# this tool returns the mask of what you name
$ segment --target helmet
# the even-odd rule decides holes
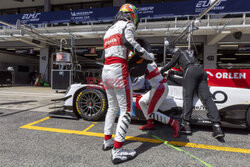
[[[122,5],[117,14],[116,17],[117,20],[123,20],[123,19],[132,21],[134,24],[136,28],[137,29],[139,21],[139,17],[137,9],[134,5],[130,4],[126,4]]]

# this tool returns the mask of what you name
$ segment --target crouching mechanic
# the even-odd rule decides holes
[[[151,53],[149,53],[135,41],[134,37],[134,33],[138,25],[139,18],[137,10],[135,6],[130,4],[124,4],[120,9],[116,16],[116,20],[106,32],[104,38],[105,64],[102,71],[102,78],[106,92],[108,101],[108,105],[109,107],[106,115],[104,129],[104,137],[103,150],[107,150],[112,149],[112,162],[116,164],[132,159],[136,156],[136,150],[126,150],[122,148],[131,119],[132,105],[132,97],[131,82],[128,70],[128,56],[129,50],[134,52],[141,56],[142,58],[150,60],[154,60],[154,55]],[[114,123],[117,113],[120,108],[120,115],[119,117],[114,140],[112,138],[112,132]]]
[[[155,62],[154,61],[151,63],[147,64],[147,68],[145,76],[151,87],[151,90],[146,93],[142,97],[139,101],[139,106],[140,106],[147,121],[147,124],[140,127],[138,128],[141,130],[150,130],[154,128],[154,120],[158,121],[164,124],[168,124],[173,128],[174,132],[173,138],[174,137],[178,137],[180,128],[179,126],[179,122],[157,111],[162,103],[167,96],[168,92],[168,86],[166,82],[166,80],[161,74]]]
[[[209,119],[213,122],[212,129],[213,127],[213,132],[212,137],[217,138],[224,137],[224,133],[222,132],[221,127],[220,116],[217,107],[212,99],[211,94],[209,90],[207,79],[207,75],[205,71],[201,68],[198,62],[192,54],[185,50],[175,48],[172,55],[172,60],[165,66],[161,70],[161,74],[173,67],[177,64],[183,69],[183,110],[181,126],[180,132],[188,134],[191,134],[191,130],[189,122],[190,120],[193,108],[193,97],[195,92],[197,92],[198,96],[201,100],[202,103],[207,110]]]

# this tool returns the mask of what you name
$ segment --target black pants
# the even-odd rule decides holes
[[[207,75],[205,71],[201,68],[197,66],[189,66],[185,72],[183,80],[183,99],[184,97],[183,106],[183,113],[182,118],[187,121],[189,121],[191,117],[193,106],[193,101],[194,93],[197,92],[198,96],[201,100],[201,101],[208,112],[208,118],[213,122],[220,122],[220,118],[218,110],[213,100],[212,99],[211,94],[209,90],[207,79]]]

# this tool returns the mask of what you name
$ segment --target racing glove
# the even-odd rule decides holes
[[[147,52],[144,48],[144,52],[142,56],[141,57],[147,60],[149,60],[153,61],[155,58],[153,53],[151,53]]]
[[[162,75],[163,76],[167,75],[165,73],[165,69],[164,71],[162,67],[160,71],[160,72]]]
[[[173,55],[174,54],[178,52],[178,51],[182,51],[181,50],[180,48],[172,47],[173,48],[169,48],[169,53]]]
[[[170,69],[168,72],[168,75],[174,75],[176,73],[174,71]]]

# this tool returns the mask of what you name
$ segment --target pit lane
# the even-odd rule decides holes
[[[41,112],[40,110],[44,110],[43,106],[47,97],[41,98],[36,106],[27,105],[26,108],[19,103],[13,105],[11,109],[2,105],[0,109],[1,114],[0,117],[1,135],[0,146],[1,166],[96,166],[111,166],[110,153],[101,151],[104,121],[94,122],[90,122],[82,120],[58,119],[48,117],[45,111]],[[136,149],[139,154],[134,160],[120,165],[121,166],[215,166],[245,166],[249,165],[250,159],[250,135],[246,130],[240,129],[224,129],[226,133],[225,142],[219,142],[211,137],[211,127],[193,126],[194,135],[190,136],[183,135],[176,139],[171,137],[173,133],[170,127],[157,123],[157,129],[149,132],[143,132],[137,129],[144,122],[133,121],[129,128],[127,139],[124,148]],[[27,101],[35,100],[29,96],[21,95],[26,98],[18,100]],[[0,96],[1,100],[6,99],[4,103],[8,103],[6,97]],[[44,103],[39,105],[40,100]],[[169,141],[164,143],[160,140]],[[46,104],[51,104],[48,100]],[[11,97],[7,97],[10,101]]]

